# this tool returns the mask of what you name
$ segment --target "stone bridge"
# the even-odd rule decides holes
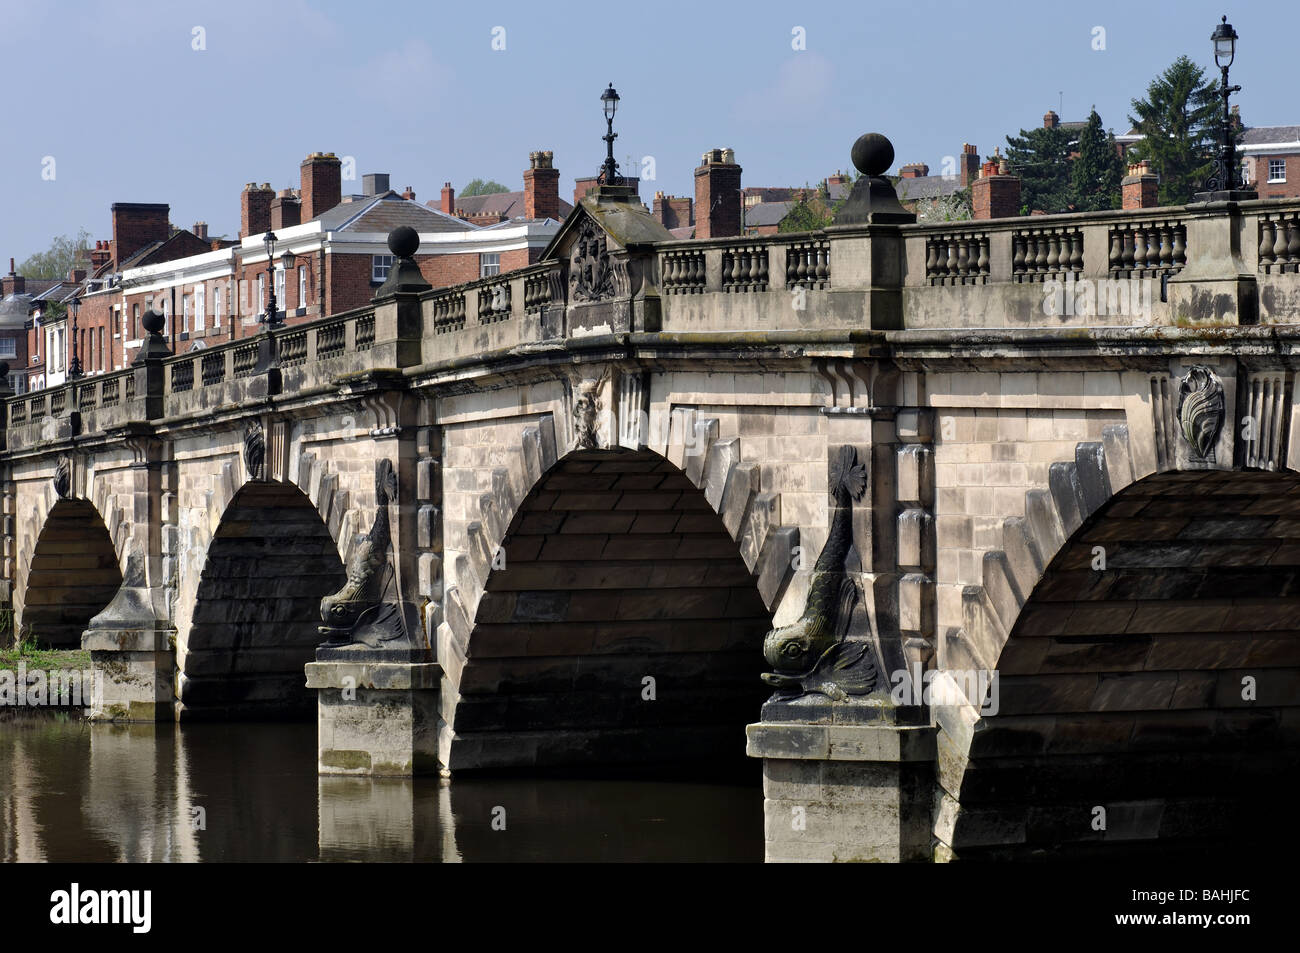
[[[768,858],[913,860],[1197,851],[1209,844],[1278,843],[1277,815],[1258,806],[1296,777],[1300,734],[1300,454],[1294,380],[1300,357],[1300,202],[1249,202],[918,226],[898,205],[876,155],[854,150],[863,177],[833,228],[757,239],[674,241],[623,187],[605,185],[580,205],[536,266],[461,286],[429,289],[411,259],[419,238],[400,229],[389,240],[398,262],[369,307],[196,352],[170,354],[150,313],[151,339],[131,368],[4,400],[4,579],[19,631],[49,644],[89,648],[104,689],[93,717],[134,721],[268,717],[317,711],[321,772],[384,775],[592,763],[763,758]]]

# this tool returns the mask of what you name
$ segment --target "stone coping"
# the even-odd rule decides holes
[[[87,629],[82,636],[82,650],[96,652],[157,652],[173,650],[172,640],[175,634],[175,629],[168,627],[155,629]]]
[[[935,727],[930,725],[912,726],[826,725],[759,722],[746,726],[746,754],[751,757],[793,760],[825,760],[879,762],[917,762],[932,761],[936,758]]]
[[[440,686],[442,667],[437,663],[364,662],[319,661],[306,664],[306,688],[322,689],[358,688],[380,690],[437,690]]]

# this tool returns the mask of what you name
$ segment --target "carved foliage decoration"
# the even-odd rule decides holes
[[[575,449],[600,449],[600,415],[604,407],[600,392],[609,377],[609,371],[607,367],[598,378],[580,378],[571,384],[572,394],[572,408],[571,412]]]
[[[831,472],[831,493],[834,503],[828,538],[816,562],[804,612],[797,622],[770,630],[764,640],[764,656],[776,671],[762,675],[765,682],[784,694],[795,695],[816,692],[836,700],[869,693],[886,686],[870,642],[846,640],[851,618],[860,600],[858,584],[844,568],[852,545],[852,504],[863,497],[866,486],[866,469],[858,460],[853,446],[841,446]]]
[[[1177,413],[1181,431],[1184,438],[1202,460],[1214,462],[1214,451],[1224,420],[1224,392],[1221,382],[1211,369],[1203,365],[1193,365],[1181,380]]]
[[[257,420],[252,420],[245,429],[243,440],[243,453],[245,466],[250,480],[259,481],[266,479],[265,466],[266,451],[264,434],[261,422]]]
[[[577,230],[577,237],[570,253],[570,298],[574,301],[598,301],[614,296],[614,277],[605,233],[590,217],[584,217]]]

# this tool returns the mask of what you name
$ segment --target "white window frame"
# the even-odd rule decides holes
[[[386,280],[395,261],[394,255],[372,255],[372,282],[382,282]]]
[[[213,290],[213,326],[215,330],[221,327],[221,316],[223,293],[223,289],[222,285],[216,284]]]
[[[14,338],[6,337],[0,339],[0,359],[16,359],[17,355],[17,340]]]
[[[257,306],[253,313],[264,312],[267,306],[265,272],[259,272],[257,276],[257,288],[258,292],[257,299]]]
[[[195,286],[194,293],[194,330],[199,331],[206,330],[206,285],[199,284]]]
[[[277,310],[287,310],[287,304],[285,292],[286,284],[285,270],[283,264],[277,264],[274,271],[274,286],[276,290]]]
[[[480,253],[480,278],[493,277],[497,276],[501,273],[500,253]]]
[[[298,293],[297,308],[306,308],[307,286],[307,269],[305,265],[298,266]]]
[[[1286,160],[1283,158],[1271,158],[1267,160],[1268,162],[1268,176],[1267,183],[1286,183]],[[1280,173],[1275,172],[1275,165],[1280,168]]]

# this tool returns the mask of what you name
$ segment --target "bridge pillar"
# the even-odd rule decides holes
[[[441,668],[437,663],[342,661],[315,661],[306,665],[307,687],[318,691],[318,771],[322,775],[408,776],[438,773],[437,746]]]
[[[815,722],[762,722],[747,726],[747,754],[763,759],[765,858],[768,862],[923,862],[931,860],[932,812],[934,789],[935,729],[930,725],[846,724],[836,720],[850,711],[849,707],[826,705],[826,715]]]
[[[127,426],[122,436],[133,454],[130,535],[125,539],[125,565],[122,585],[107,606],[91,620],[82,637],[82,648],[90,652],[97,683],[90,719],[149,723],[173,719],[176,629],[171,621],[162,542],[164,517],[163,466],[164,447],[146,423]]]

